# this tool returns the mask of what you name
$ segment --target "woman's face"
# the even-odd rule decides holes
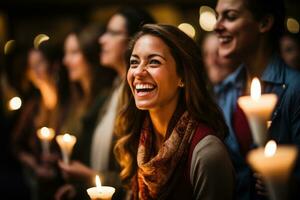
[[[127,80],[133,94],[137,108],[144,110],[151,110],[160,109],[172,105],[176,106],[178,101],[179,91],[179,85],[182,79],[177,75],[176,68],[176,64],[168,46],[160,38],[150,35],[145,35],[138,39],[134,46],[132,54],[130,58],[130,67],[127,76]]]
[[[89,67],[81,51],[79,44],[79,42],[75,34],[71,34],[66,38],[65,43],[65,54],[63,60],[64,63],[67,68],[70,80],[73,81],[78,81],[87,76],[88,76]]]
[[[108,23],[106,32],[99,38],[99,42],[101,46],[100,63],[105,66],[114,68],[114,69],[120,66],[124,66],[125,61],[124,59],[124,55],[127,48],[128,42],[128,37],[126,27],[126,21],[124,17],[120,15],[116,14],[118,15],[115,15],[110,19]]]
[[[37,50],[33,50],[29,52],[28,57],[28,73],[29,79],[32,83],[36,85],[42,81],[46,81],[49,77],[48,76],[48,70],[49,64],[41,52]]]
[[[218,3],[216,7],[218,18],[215,28],[215,30],[219,39],[220,46],[219,48],[219,52],[221,56],[229,57],[236,56],[241,57],[239,56],[247,55],[255,50],[257,44],[258,46],[259,24],[254,18],[251,12],[246,8],[244,0],[218,0]]]

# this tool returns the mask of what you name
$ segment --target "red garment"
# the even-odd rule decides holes
[[[247,155],[246,154],[249,150],[253,140],[252,139],[251,131],[248,122],[247,118],[245,114],[238,104],[237,104],[235,112],[233,114],[233,126],[234,132],[238,141],[239,145],[240,145],[240,149],[243,155]]]

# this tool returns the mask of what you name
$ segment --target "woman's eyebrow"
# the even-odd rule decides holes
[[[164,60],[166,60],[164,56],[160,55],[161,54],[153,53],[155,54],[150,54],[148,57],[149,59],[153,57],[157,56],[163,59]]]

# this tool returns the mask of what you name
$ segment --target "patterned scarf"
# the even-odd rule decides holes
[[[133,187],[135,191],[134,199],[146,200],[157,199],[162,191],[169,190],[170,185],[175,185],[171,183],[174,179],[176,169],[179,166],[184,154],[187,152],[190,141],[197,127],[198,123],[190,117],[190,116],[186,110],[175,123],[174,129],[169,130],[170,134],[167,133],[166,139],[155,156],[153,153],[153,149],[154,147],[152,127],[149,117],[145,120],[141,131],[137,155],[137,161],[138,167],[137,174],[134,180]],[[172,118],[170,124],[172,124]]]

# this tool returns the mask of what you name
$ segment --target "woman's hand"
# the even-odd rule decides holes
[[[260,174],[256,173],[254,173],[254,176],[256,181],[255,188],[258,195],[259,193],[259,195],[267,197],[268,196],[268,192],[264,181],[262,176]]]
[[[35,168],[35,172],[38,178],[45,179],[50,179],[54,178],[56,174],[55,175],[55,171],[51,166],[47,165],[37,165]]]
[[[74,198],[76,194],[76,190],[74,186],[70,184],[66,184],[64,185],[58,189],[56,193],[55,194],[55,200],[72,199]]]
[[[51,154],[42,154],[41,156],[41,160],[43,163],[50,164],[55,164],[59,159],[59,155],[58,155],[54,153],[49,153]]]
[[[73,161],[69,164],[66,164],[60,160],[58,163],[63,175],[65,179],[86,180],[96,175],[97,173],[92,169],[82,163],[78,161]]]
[[[20,152],[18,156],[18,158],[22,164],[23,164],[31,168],[32,169],[34,169],[36,167],[37,163],[35,157],[31,154],[24,152]]]

